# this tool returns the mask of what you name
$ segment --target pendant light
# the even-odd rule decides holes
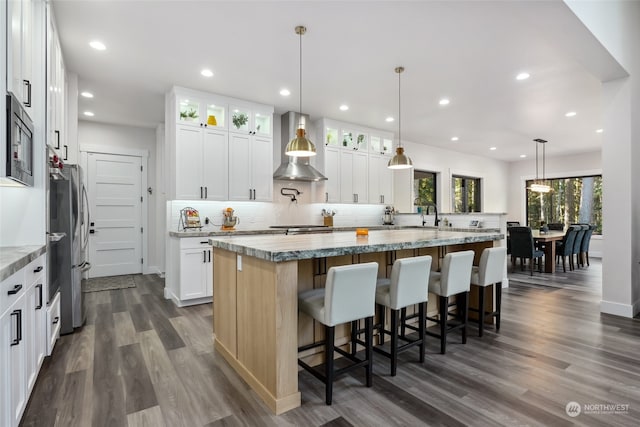
[[[413,167],[412,161],[408,156],[404,154],[404,148],[402,147],[401,130],[401,102],[400,79],[400,74],[404,71],[404,67],[399,66],[395,68],[395,71],[398,75],[398,145],[396,149],[396,153],[392,159],[388,163],[388,169],[408,169]]]
[[[535,192],[542,193],[549,193],[552,189],[547,183],[545,179],[545,145],[547,141],[539,138],[533,140],[536,144],[536,178],[534,182],[528,189]],[[538,170],[538,148],[541,143],[542,145],[542,180],[539,179]]]
[[[316,147],[305,135],[304,123],[301,121],[297,130],[296,135],[287,145],[285,149],[285,154],[294,157],[307,157],[316,155]],[[300,44],[299,42],[300,49],[299,96],[299,113],[302,117],[302,37],[306,32],[306,27],[302,26],[295,27],[295,31],[300,37]]]

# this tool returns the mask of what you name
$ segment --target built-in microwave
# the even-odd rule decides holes
[[[34,141],[33,136],[34,130],[33,123],[17,98],[13,94],[9,92],[6,97],[7,138],[6,143],[6,177],[29,186],[33,186],[34,182],[33,169],[33,155]]]

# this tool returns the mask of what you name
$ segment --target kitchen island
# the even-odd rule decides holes
[[[410,229],[370,231],[367,237],[357,237],[354,232],[340,232],[304,235],[260,235],[211,238],[210,242],[214,249],[214,341],[216,349],[257,393],[274,413],[279,414],[300,406],[300,393],[298,389],[298,346],[322,339],[323,329],[306,316],[298,318],[297,293],[302,290],[323,287],[327,270],[332,266],[374,261],[379,263],[378,277],[388,277],[393,261],[397,258],[429,254],[433,256],[433,269],[438,269],[440,260],[446,252],[472,249],[476,251],[476,262],[482,249],[493,246],[505,237],[498,232],[461,232],[430,229],[410,228]],[[347,324],[336,328],[337,345],[347,344],[349,331]],[[321,362],[322,353],[308,353],[312,364]]]

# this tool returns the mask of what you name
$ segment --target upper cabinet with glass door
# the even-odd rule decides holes
[[[343,128],[341,131],[341,140],[340,145],[343,149],[347,149],[361,151],[368,151],[368,136],[366,132],[351,129],[347,128]]]
[[[227,108],[225,103],[221,99],[219,103],[214,99],[210,99],[178,94],[176,97],[177,107],[176,109],[177,115],[176,119],[178,124],[188,125],[196,127],[207,127],[223,129],[227,129],[226,120],[226,112]]]
[[[369,150],[372,154],[391,155],[393,154],[393,141],[392,134],[385,135],[381,134],[375,134],[371,133],[370,140]]]
[[[244,107],[230,104],[230,118],[229,131],[234,132],[271,138],[273,134],[273,111],[267,109],[261,110],[258,108]]]

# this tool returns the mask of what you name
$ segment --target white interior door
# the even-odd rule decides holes
[[[141,157],[108,154],[88,153],[88,194],[91,216],[89,226],[89,260],[92,266],[89,272],[89,277],[98,277],[142,273],[142,201],[141,184],[142,180]]]

